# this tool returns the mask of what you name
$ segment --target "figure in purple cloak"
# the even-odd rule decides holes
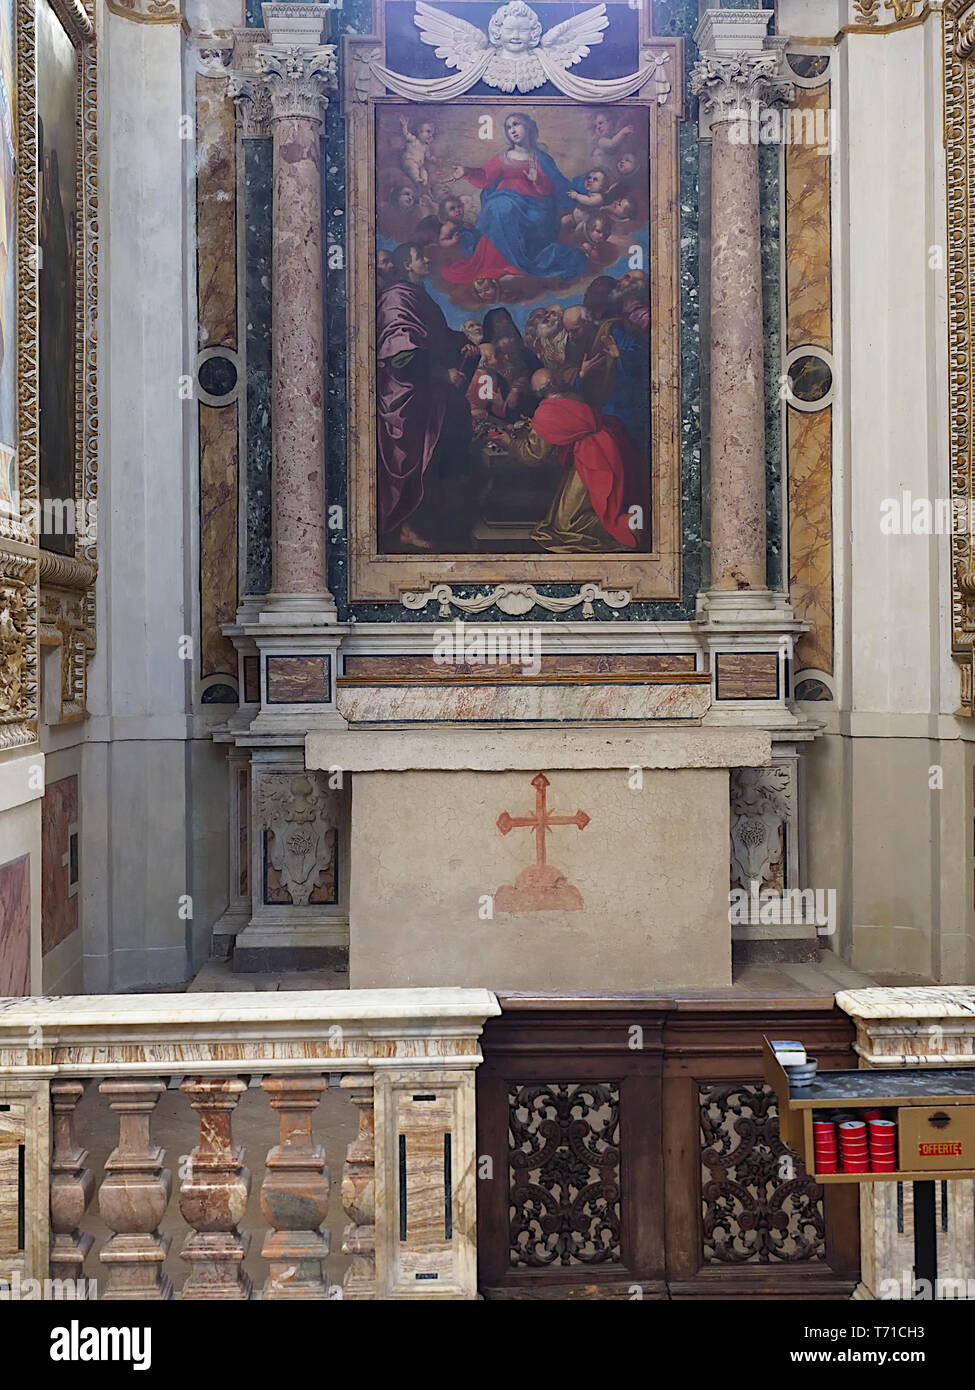
[[[463,333],[450,330],[442,311],[423,286],[431,270],[423,247],[414,242],[398,246],[393,254],[394,280],[380,292],[377,303],[378,526],[384,551],[423,550],[462,551],[468,548],[470,527],[469,447],[472,433],[470,411],[466,398],[467,376],[459,369],[466,356],[478,353]]]

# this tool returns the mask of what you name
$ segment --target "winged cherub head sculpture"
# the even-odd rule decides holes
[[[436,55],[450,67],[477,74],[475,79],[504,92],[529,92],[543,85],[551,76],[551,69],[561,71],[588,56],[591,46],[602,42],[602,31],[608,27],[605,4],[596,5],[544,32],[537,14],[524,0],[511,0],[492,14],[486,35],[472,24],[421,0],[417,0],[414,22],[419,29],[422,42],[435,47]]]
[[[517,55],[537,47],[541,40],[543,29],[537,15],[524,0],[512,0],[493,13],[488,26],[488,37],[492,46],[501,48],[511,55]]]
[[[472,23],[424,0],[416,0],[414,20],[421,42],[434,48],[436,56],[455,72],[443,78],[418,78],[395,72],[372,58],[370,68],[391,91],[415,101],[449,101],[464,94],[480,82],[506,93],[528,93],[549,82],[561,93],[580,101],[617,101],[642,88],[670,58],[666,51],[641,50],[641,62],[637,71],[609,79],[588,79],[569,72],[603,41],[603,33],[609,26],[606,3],[599,3],[545,30],[536,12],[523,0],[510,0],[491,15],[486,34]]]

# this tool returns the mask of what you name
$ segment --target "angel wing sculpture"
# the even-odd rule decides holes
[[[610,25],[603,2],[544,31],[536,12],[523,0],[511,0],[493,13],[486,34],[469,22],[421,0],[416,0],[415,22],[422,42],[434,48],[436,56],[458,72],[441,79],[412,78],[373,63],[373,71],[391,91],[413,100],[444,101],[461,96],[480,81],[504,93],[528,93],[550,81],[561,93],[581,101],[616,101],[641,88],[667,59],[667,54],[650,55],[638,71],[617,79],[599,80],[582,78],[567,71],[588,56],[592,47],[602,42],[602,33]]]

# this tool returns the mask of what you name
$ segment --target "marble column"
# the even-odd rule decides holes
[[[793,641],[808,625],[795,618],[780,576],[770,589],[767,576],[765,392],[759,146],[765,109],[792,100],[793,84],[781,77],[782,41],[766,34],[772,10],[707,9],[694,35],[701,55],[691,71],[690,88],[700,101],[701,136],[711,145],[709,317],[710,411],[710,586],[698,599],[698,616],[712,674],[712,707],[704,722],[792,729],[803,720],[791,706],[790,672]]]
[[[346,727],[335,703],[338,650],[345,632],[327,585],[324,293],[323,255],[322,137],[329,92],[336,84],[336,49],[321,42],[328,14],[325,5],[263,3],[264,29],[236,30],[229,92],[236,103],[241,134],[247,141],[271,140],[273,168],[271,267],[271,592],[245,596],[234,623],[223,628],[238,648],[243,701],[228,729],[228,739],[244,743],[252,760],[252,799],[259,793],[257,766],[284,759],[297,778],[302,770],[301,748],[308,729]],[[332,964],[337,945],[345,958],[348,925],[342,924],[337,943],[335,916],[347,910],[316,881],[275,887],[272,898],[262,891],[266,867],[262,858],[257,877],[247,879],[231,925],[238,928],[247,914],[248,925],[236,933],[233,952],[235,970]],[[264,848],[267,825],[248,818],[248,840]],[[277,857],[285,851],[271,836]]]
[[[273,140],[272,385],[272,607],[307,610],[318,618],[335,618],[335,603],[327,588],[325,570],[325,435],[321,163],[321,135],[328,89],[335,81],[335,47],[306,48],[267,46],[257,57],[269,98],[268,122]]]
[[[726,35],[719,26],[728,23],[727,11],[708,12],[696,35],[702,51],[691,75],[691,85],[710,124],[712,143],[711,202],[710,419],[711,594],[766,590],[766,494],[764,366],[757,113],[762,106],[790,99],[793,87],[778,77],[780,54],[763,48],[768,12],[733,11],[735,30]],[[723,51],[729,42],[739,46],[739,52]]]

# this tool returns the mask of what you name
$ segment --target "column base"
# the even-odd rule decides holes
[[[262,625],[279,626],[283,618],[287,624],[318,626],[333,624],[338,621],[335,599],[327,589],[316,593],[296,594],[271,591],[262,597],[257,622]]]
[[[791,619],[791,606],[784,602],[784,597],[768,589],[752,589],[748,590],[709,590],[698,593],[697,610],[697,620],[711,623],[732,624],[751,621],[763,614],[783,613],[786,609]]]

